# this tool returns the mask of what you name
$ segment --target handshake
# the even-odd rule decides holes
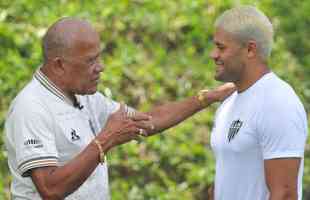
[[[155,130],[154,122],[152,120],[152,116],[148,114],[133,110],[123,103],[121,103],[119,109],[109,117],[105,127],[104,130],[108,132],[115,132],[119,134],[115,134],[113,135],[117,135],[118,141],[117,139],[115,145],[121,144],[133,139],[139,141],[140,141],[142,137],[146,137],[147,136]],[[114,137],[110,138],[113,139]]]
[[[107,151],[116,146],[130,141],[135,140],[140,141],[144,137],[149,136],[147,135],[156,129],[152,121],[152,116],[147,114],[142,113],[131,109],[123,103],[121,103],[119,109],[114,113],[110,115],[104,127],[95,139],[94,141],[98,147],[100,152],[105,155]],[[101,162],[104,160],[100,158]]]

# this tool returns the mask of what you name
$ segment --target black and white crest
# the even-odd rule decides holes
[[[242,126],[243,122],[238,119],[239,120],[234,120],[231,125],[229,129],[228,138],[228,142],[230,142],[237,134]]]

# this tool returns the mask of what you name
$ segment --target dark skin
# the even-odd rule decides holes
[[[245,45],[240,43],[232,34],[227,32],[220,28],[217,28],[214,37],[215,46],[210,56],[215,62],[217,66],[216,79],[224,82],[231,81],[235,83],[238,92],[242,92],[252,85],[264,75],[270,71],[265,61],[259,56],[256,42],[250,39]],[[297,182],[300,163],[301,158],[281,158],[277,159],[264,160],[264,162],[266,183],[270,192],[270,200],[297,200]]]
[[[44,65],[41,70],[69,99],[73,100],[75,94],[91,94],[96,93],[99,76],[103,69],[99,56],[100,54],[100,43],[99,36],[89,24],[84,21],[73,19],[67,19],[57,24],[55,34],[65,33],[66,41],[70,41],[70,48],[64,51],[66,54],[56,55],[57,51],[45,52],[46,57]],[[146,113],[137,112],[134,116],[128,117],[123,106],[115,113],[110,116],[105,125],[96,138],[100,143],[105,154],[112,148],[130,141],[136,139],[141,128],[148,135],[153,135],[177,124],[214,102],[222,100],[227,96],[231,94],[235,89],[232,84],[227,84],[203,94],[204,98],[203,102],[195,96],[188,98],[178,102],[171,102],[155,108]],[[38,191],[44,200],[58,200],[63,199],[81,186],[99,164],[99,149],[95,143],[91,142],[86,148],[73,159],[63,166],[48,167],[36,168],[31,170],[31,177]]]
[[[267,185],[270,192],[270,200],[297,200],[298,198],[297,188],[298,180],[298,174],[300,163],[300,158],[282,158],[280,159],[272,159],[264,161],[265,172],[265,176]]]

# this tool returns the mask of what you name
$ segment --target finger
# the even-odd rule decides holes
[[[136,129],[132,129],[132,131],[120,134],[121,135],[117,135],[114,137],[118,139],[115,140],[118,140],[118,144],[123,144],[128,142],[132,140],[139,140],[139,141],[144,137],[137,134],[138,130],[139,129],[134,128]]]
[[[139,112],[135,112],[131,117],[131,119],[135,121],[149,120],[153,117],[152,116]]]
[[[134,131],[130,133],[132,139],[135,140],[140,143],[144,138],[146,136],[147,136],[145,131],[142,129],[135,128],[135,129]]]
[[[229,96],[236,90],[236,86],[232,83],[226,83],[220,86],[215,90],[218,96],[218,100],[222,101],[226,99]]]
[[[138,129],[143,129],[147,131],[152,130],[156,129],[155,128],[153,124],[154,123],[152,123],[149,121],[137,121],[136,120],[135,125]]]
[[[148,137],[147,131],[143,129],[140,128],[138,134],[138,135],[146,137],[147,135]]]
[[[225,83],[225,84],[221,86],[223,90],[227,91],[231,91],[231,92],[236,90],[236,88],[235,84],[231,83]]]
[[[127,110],[125,108],[126,106],[124,102],[123,102],[120,103],[119,111],[123,113]]]
[[[125,112],[126,114],[125,109],[125,104],[122,102],[121,101],[119,108],[114,114],[115,115],[125,116]]]
[[[224,85],[229,88],[235,88],[236,87],[234,83],[230,82],[226,83]]]

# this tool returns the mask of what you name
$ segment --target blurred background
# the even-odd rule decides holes
[[[79,0],[56,0],[52,1],[36,0],[0,0],[0,168],[0,199],[9,200],[9,184],[11,180],[7,165],[7,156],[2,140],[5,116],[10,103],[20,89],[32,78],[32,74],[42,62],[41,39],[47,28],[60,17],[73,16],[89,20],[96,28],[101,36],[105,69],[102,75],[99,90],[115,100],[124,102],[142,111],[147,111],[154,105],[158,105],[171,100],[176,100],[196,94],[200,89],[214,87],[221,84],[213,80],[214,64],[208,56],[212,47],[213,24],[216,17],[226,9],[239,4],[249,4],[257,6],[271,19],[275,29],[275,42],[273,52],[269,62],[271,69],[294,87],[309,114],[310,105],[310,0],[254,0],[250,1],[214,0],[100,0],[93,1]],[[210,130],[217,104],[203,111],[179,125],[159,135],[153,136],[138,144],[134,142],[115,148],[108,156],[111,191],[113,200],[175,200],[179,199],[194,200],[206,199],[207,189],[214,179],[214,158],[209,147]],[[310,199],[310,153],[308,148],[305,154],[304,187],[304,199]]]

